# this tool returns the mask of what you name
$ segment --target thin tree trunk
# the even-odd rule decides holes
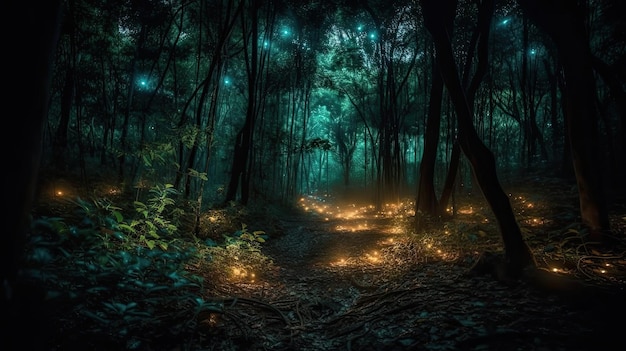
[[[259,14],[262,3],[255,1],[248,1],[248,17],[243,13],[241,17],[242,29],[244,36],[244,53],[248,83],[247,92],[247,104],[245,121],[236,138],[235,143],[231,176],[226,195],[225,202],[233,201],[236,197],[237,191],[240,190],[240,201],[244,206],[248,203],[250,192],[250,179],[252,172],[251,168],[253,163],[252,153],[255,125],[261,103],[259,80],[267,56],[261,56],[257,43],[259,32]],[[269,7],[266,12],[272,15],[267,20],[266,25],[272,27],[276,13]]]
[[[416,219],[420,218],[417,214],[421,212],[433,216],[437,216],[438,202],[434,186],[434,174],[438,144],[439,140],[441,116],[441,109],[444,85],[438,66],[433,62],[430,98],[429,103],[423,154],[420,166],[419,175],[418,195],[416,203]],[[418,228],[420,227],[418,222]]]
[[[442,13],[446,13],[445,7],[455,3],[455,0],[446,1],[434,0],[422,0],[423,13],[426,26],[433,38],[437,52],[437,60],[446,86],[454,105],[459,127],[458,141],[461,149],[468,158],[477,181],[498,223],[504,246],[506,262],[506,276],[512,278],[519,278],[526,267],[535,265],[532,253],[524,241],[508,197],[501,187],[497,175],[494,156],[479,138],[473,125],[472,111],[460,81],[448,31],[443,24]],[[490,25],[489,21],[484,25]]]

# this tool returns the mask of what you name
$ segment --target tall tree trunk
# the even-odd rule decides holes
[[[576,1],[542,0],[517,0],[526,15],[534,21],[555,43],[562,63],[565,82],[565,115],[572,159],[578,187],[580,211],[583,223],[590,231],[590,241],[603,240],[605,232],[609,231],[610,227],[606,197],[602,184],[602,174],[605,170],[599,148],[597,124],[598,113],[595,107],[596,94],[591,52],[589,45],[589,38],[586,32],[584,13]]]
[[[21,274],[26,237],[30,229],[30,216],[35,195],[41,156],[43,128],[46,120],[53,60],[57,44],[61,22],[62,0],[51,0],[39,3],[35,11],[31,2],[10,1],[3,12],[3,23],[11,25],[18,23],[22,28],[6,38],[5,46],[13,48],[20,48],[18,52],[6,53],[4,66],[9,88],[4,94],[7,102],[19,109],[19,117],[11,118],[11,126],[3,128],[4,154],[3,162],[11,168],[3,172],[4,198],[9,205],[3,209],[3,233],[0,237],[0,305],[3,333],[0,349],[7,350],[25,349],[32,350],[43,350],[47,348],[45,335],[50,329],[51,321],[47,321],[42,310],[44,292],[30,286]]]
[[[240,202],[245,205],[249,201],[251,168],[252,160],[250,156],[252,151],[255,125],[261,103],[259,82],[260,72],[263,68],[264,61],[267,57],[261,57],[257,43],[259,36],[259,14],[262,3],[257,1],[247,1],[247,13],[242,13],[241,20],[244,39],[244,53],[248,85],[247,90],[247,102],[246,115],[244,124],[238,133],[235,142],[231,176],[225,198],[225,202],[235,201],[238,190],[240,190]],[[265,24],[271,27],[273,23],[273,17]],[[268,7],[267,12],[273,16],[272,9]]]
[[[511,278],[517,278],[522,275],[524,268],[535,265],[532,253],[524,241],[508,197],[502,188],[498,180],[494,157],[490,150],[480,140],[473,125],[472,111],[464,90],[461,84],[448,31],[443,23],[445,19],[440,16],[446,13],[446,6],[454,4],[456,0],[443,1],[439,0],[421,0],[425,24],[432,36],[437,52],[437,60],[446,86],[454,105],[459,127],[458,141],[461,149],[470,161],[474,175],[498,223],[504,246],[506,262],[506,275]],[[490,25],[490,20],[483,25]]]
[[[75,68],[73,63],[70,63],[65,75],[65,83],[61,95],[61,105],[59,121],[55,134],[53,142],[53,163],[55,168],[62,171],[65,171],[67,166],[65,156],[67,151],[68,141],[68,133],[71,116],[71,112],[75,94]],[[73,62],[75,58],[70,58],[69,61]]]
[[[621,180],[626,178],[626,93],[622,87],[621,82],[612,68],[599,58],[595,57],[592,60],[596,72],[600,75],[610,91],[610,95],[616,106],[619,113],[619,127],[617,136],[620,143],[614,146],[616,150],[612,160],[614,179],[612,178],[613,188],[618,190],[621,195],[626,195],[626,185]]]
[[[142,25],[138,37],[137,44],[135,48],[135,53],[129,65],[129,79],[127,89],[127,98],[124,110],[122,127],[120,138],[120,145],[121,151],[118,158],[118,182],[126,184],[126,190],[131,189],[132,185],[130,182],[126,183],[125,179],[127,176],[125,170],[129,167],[127,164],[127,154],[130,152],[128,142],[129,125],[131,117],[133,111],[132,106],[135,93],[137,73],[138,52],[142,49],[146,39],[146,30],[143,24]]]
[[[437,216],[438,202],[434,186],[434,175],[438,144],[439,140],[441,116],[441,108],[444,84],[438,66],[433,62],[431,85],[431,89],[429,103],[423,154],[420,166],[419,175],[418,192],[416,214],[421,212],[428,215]],[[416,216],[417,220],[421,217]],[[418,230],[420,226],[418,222]]]
[[[449,202],[453,194],[455,181],[458,171],[460,159],[461,151],[458,141],[455,140],[452,147],[448,169],[447,174],[445,179],[441,196],[439,200],[437,211],[438,214],[442,215],[446,214]],[[453,207],[453,216],[455,213],[456,209]]]

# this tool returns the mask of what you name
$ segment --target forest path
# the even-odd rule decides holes
[[[280,221],[281,225],[285,234],[274,240],[269,240],[266,246],[279,265],[292,269],[299,269],[305,266],[311,268],[325,266],[333,262],[338,262],[360,257],[377,250],[396,235],[389,232],[393,228],[392,219],[384,218],[329,219],[314,213],[304,213]]]
[[[273,329],[267,325],[263,330],[265,349],[310,351],[323,350],[560,350],[585,350],[605,347],[611,349],[626,342],[618,337],[608,317],[617,314],[608,306],[574,306],[554,295],[548,295],[535,291],[524,284],[505,286],[490,277],[469,277],[465,275],[469,264],[463,257],[445,258],[436,247],[427,250],[422,238],[407,240],[408,235],[399,230],[400,209],[378,213],[370,208],[349,208],[338,213],[325,212],[319,205],[303,205],[307,210],[279,220],[283,234],[265,241],[262,251],[271,258],[278,268],[278,274],[267,282],[271,289],[264,288],[260,298],[268,302],[282,312],[288,325]],[[486,225],[476,230],[489,232],[494,238],[488,248],[493,248],[500,236]],[[389,256],[414,252],[415,258],[399,261]],[[400,251],[395,251],[401,241]]]

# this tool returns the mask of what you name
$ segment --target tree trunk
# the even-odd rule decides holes
[[[618,190],[618,194],[613,195],[626,195],[626,186],[621,180],[626,178],[626,93],[622,87],[621,82],[617,77],[617,73],[612,68],[599,58],[595,57],[592,60],[595,70],[602,78],[605,83],[608,87],[610,92],[610,96],[616,105],[620,118],[619,128],[617,136],[620,143],[614,146],[616,150],[615,154],[612,158],[612,165],[614,177],[612,180],[613,188]]]
[[[435,192],[435,164],[437,160],[437,147],[439,144],[439,135],[441,123],[441,105],[443,97],[443,81],[436,61],[433,56],[432,69],[432,75],[430,92],[430,96],[428,104],[428,119],[426,123],[426,133],[424,137],[424,150],[419,172],[420,177],[417,191],[416,212],[415,218],[418,220],[421,218],[417,214],[421,212],[428,215],[438,215],[437,210],[439,206]],[[449,28],[452,28],[452,21],[449,21]],[[418,223],[418,230],[421,225]]]
[[[501,187],[497,175],[494,156],[479,138],[473,125],[472,111],[460,80],[451,45],[449,34],[444,25],[441,16],[445,11],[445,6],[450,6],[455,0],[444,1],[432,0],[422,0],[423,14],[426,26],[433,38],[437,52],[437,61],[441,70],[442,76],[454,106],[457,117],[459,129],[458,141],[461,149],[468,158],[471,164],[473,172],[486,199],[497,220],[504,245],[506,264],[506,275],[510,278],[519,278],[526,267],[535,266],[534,259],[530,250],[523,240],[521,232],[515,217],[508,197]],[[484,25],[490,25],[489,21]]]
[[[33,10],[32,3],[12,1],[4,11],[4,23],[11,26],[17,23],[25,30],[19,30],[7,37],[5,45],[12,48],[20,48],[18,52],[6,53],[4,65],[8,79],[5,99],[12,106],[19,108],[19,114],[11,118],[11,127],[4,128],[4,163],[10,168],[3,171],[4,198],[8,205],[3,210],[3,233],[0,237],[0,305],[3,333],[1,348],[5,350],[25,349],[34,350],[47,349],[45,334],[50,330],[51,321],[45,319],[46,313],[42,310],[44,294],[39,287],[28,286],[28,282],[20,274],[23,265],[25,241],[30,228],[30,216],[34,200],[41,155],[43,130],[46,119],[51,79],[52,64],[57,44],[61,20],[62,1],[51,0],[37,4],[37,9]]]
[[[55,168],[61,171],[66,171],[66,156],[68,141],[68,132],[71,116],[71,110],[75,95],[75,67],[70,62],[70,67],[67,67],[67,71],[65,77],[65,83],[61,95],[61,107],[60,116],[53,142],[53,163]],[[70,61],[71,62],[75,61],[73,57]]]
[[[572,159],[578,187],[580,210],[583,224],[590,230],[590,240],[599,241],[604,239],[603,233],[610,231],[610,227],[606,197],[602,185],[602,173],[605,169],[602,164],[599,148],[597,124],[598,113],[595,107],[596,94],[592,60],[583,12],[574,1],[538,0],[517,0],[526,15],[534,21],[555,43],[562,63],[565,82],[565,115]]]
[[[259,11],[262,3],[254,1],[247,2],[248,17],[243,12],[241,16],[242,30],[244,34],[244,52],[248,84],[247,91],[247,102],[246,115],[244,124],[238,133],[235,142],[231,175],[226,195],[225,202],[234,201],[239,188],[240,192],[240,202],[245,206],[249,200],[250,190],[251,161],[250,156],[253,146],[254,128],[258,114],[258,108],[260,105],[260,94],[258,82],[259,74],[259,69],[263,67],[263,59],[259,54],[259,48],[256,41],[259,36]]]
[[[431,84],[431,91],[429,101],[429,106],[425,137],[423,154],[420,166],[419,175],[418,195],[416,203],[416,218],[419,219],[418,213],[421,212],[428,215],[437,216],[438,202],[434,186],[434,175],[437,151],[439,139],[441,116],[441,107],[444,87],[442,78],[437,65],[433,61],[433,66]]]
[[[444,184],[441,196],[439,200],[437,212],[441,215],[446,214],[449,202],[454,190],[454,185],[455,181],[458,171],[461,151],[458,143],[455,139],[451,152],[449,166],[448,170]],[[454,210],[453,212],[450,214],[454,214]]]

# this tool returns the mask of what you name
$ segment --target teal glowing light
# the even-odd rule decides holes
[[[507,18],[507,19],[502,20],[501,23],[503,25],[505,25],[509,23],[510,19]]]

